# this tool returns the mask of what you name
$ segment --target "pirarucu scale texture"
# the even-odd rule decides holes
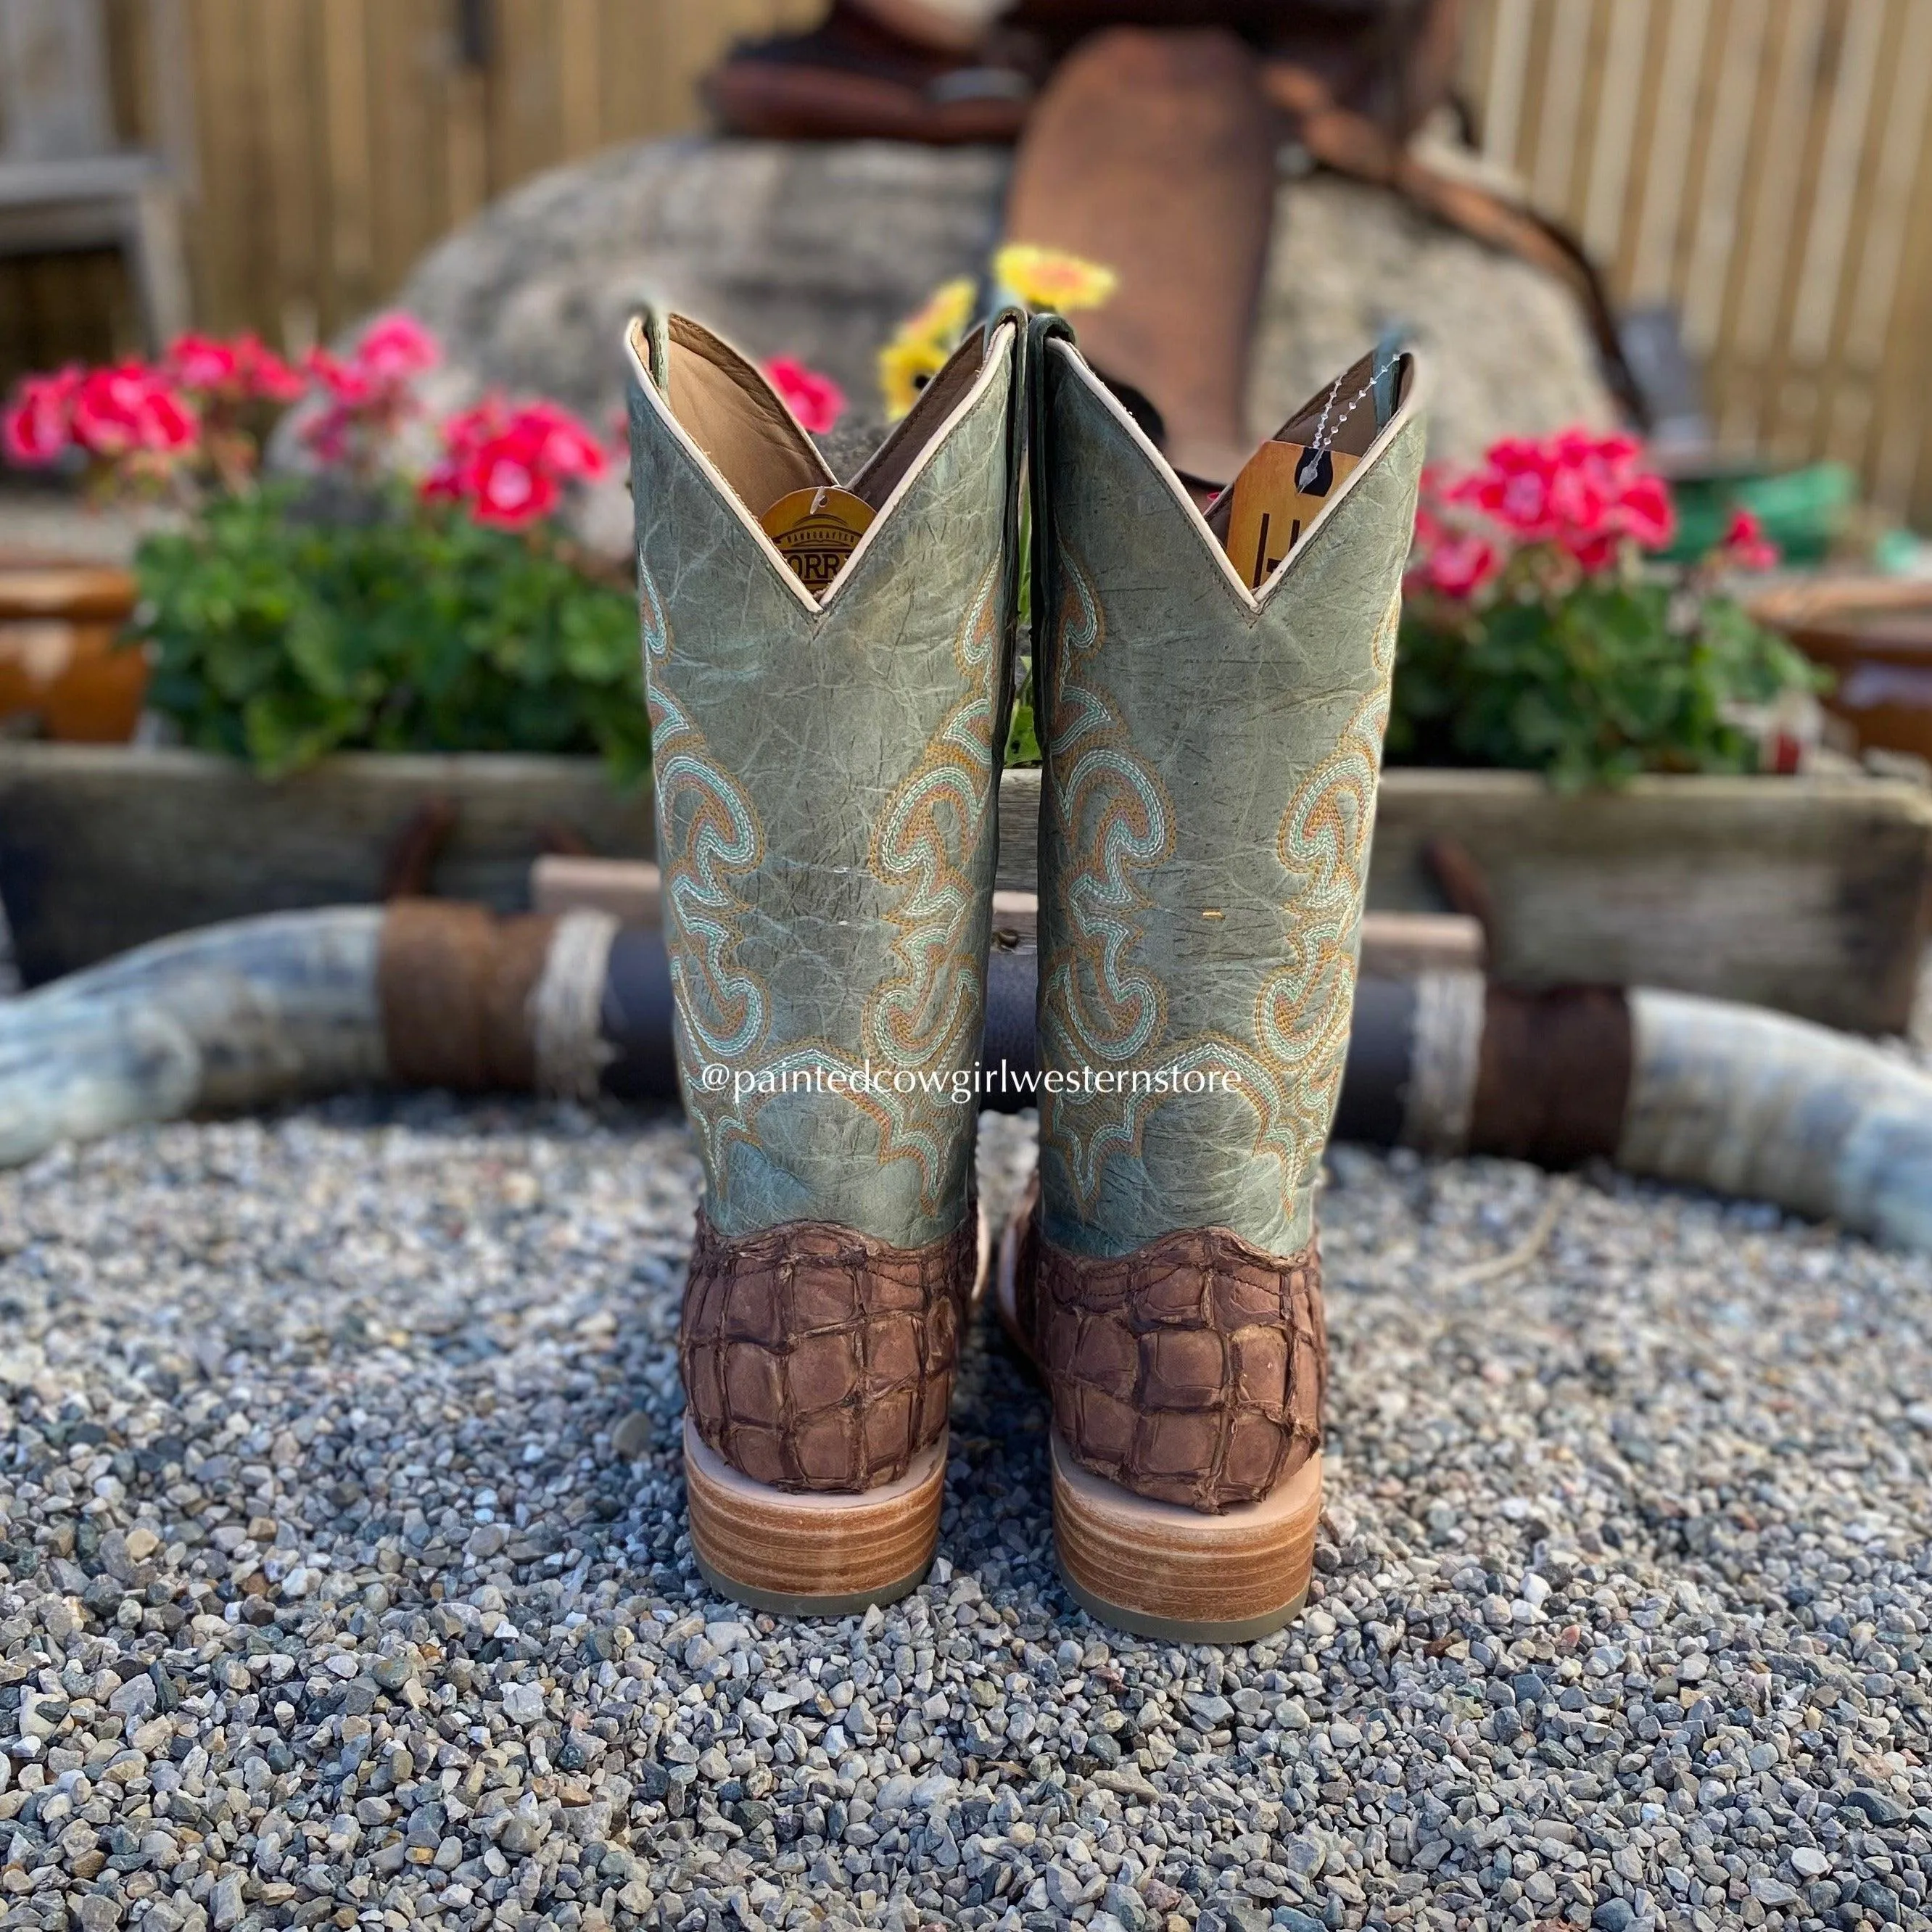
[[[857,1494],[897,1480],[944,1432],[978,1251],[977,1214],[970,1213],[952,1235],[918,1249],[898,1248],[825,1223],[794,1222],[733,1240],[718,1237],[700,1208],[680,1326],[680,1360],[690,1417],[701,1440],[744,1475],[780,1490]]]

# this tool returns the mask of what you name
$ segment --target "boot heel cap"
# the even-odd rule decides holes
[[[1255,1642],[1283,1628],[1306,1602],[1322,1496],[1321,1457],[1315,1454],[1264,1501],[1211,1516],[1149,1500],[1098,1478],[1076,1463],[1056,1431],[1052,1444],[1056,1550],[1062,1578],[1074,1600],[1096,1619],[1133,1634],[1172,1642],[1237,1644]]]
[[[838,1617],[902,1598],[924,1580],[937,1547],[947,1444],[944,1435],[898,1482],[856,1496],[783,1492],[747,1479],[702,1443],[688,1418],[683,1432],[687,1498],[694,1551],[702,1575],[719,1594],[753,1608],[784,1616]]]

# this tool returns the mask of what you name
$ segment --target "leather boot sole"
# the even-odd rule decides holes
[[[780,1615],[836,1617],[895,1600],[916,1586],[928,1570],[937,1545],[944,1492],[946,1439],[944,1436],[896,1483],[858,1495],[796,1493],[752,1482],[704,1445],[687,1420],[684,1445],[688,1514],[694,1554],[704,1577],[720,1594],[754,1608]]]
[[[1052,1444],[1054,1533],[1058,1566],[1070,1594],[1095,1618],[1133,1634],[1172,1642],[1232,1644],[1255,1642],[1283,1628],[1305,1604],[1322,1503],[1321,1456],[1317,1453],[1264,1500],[1212,1515],[1149,1500],[1096,1476],[1074,1462],[1056,1430]]]

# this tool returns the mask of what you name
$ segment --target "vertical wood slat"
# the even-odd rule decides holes
[[[1932,34],[1916,0],[1905,0],[1915,14],[1914,32],[1902,47],[1897,79],[1904,122],[1899,130],[1898,150],[1916,152],[1916,176],[1898,202],[1898,230],[1902,238],[1894,272],[1887,338],[1873,388],[1879,404],[1867,469],[1876,502],[1895,514],[1910,514],[1921,531],[1932,530],[1932,152],[1928,136],[1928,97],[1932,97]]]
[[[1618,253],[1637,122],[1642,101],[1641,84],[1651,22],[1651,0],[1618,0],[1612,11],[1599,84],[1600,100],[1590,157],[1580,226],[1583,243],[1597,260],[1612,264]]]
[[[317,24],[304,0],[256,0],[261,50],[260,83],[265,94],[281,104],[281,111],[268,120],[265,187],[272,226],[273,282],[269,304],[260,304],[251,320],[299,352],[314,335],[325,298],[322,266],[325,230],[316,166],[317,134],[310,80],[315,70]]]
[[[194,232],[201,315],[214,326],[226,326],[245,311],[257,232],[246,202],[250,176],[250,120],[238,117],[206,117],[201,132],[200,205]],[[252,91],[254,79],[248,68],[243,0],[203,0],[195,10],[193,51],[197,97],[206,102]]]
[[[599,0],[556,0],[558,75],[560,114],[561,153],[564,158],[578,158],[596,149],[602,140],[602,9]]]
[[[1488,157],[1517,168],[1540,207],[1580,227],[1620,300],[1676,304],[1688,344],[1706,361],[1710,400],[1728,442],[1790,461],[1836,455],[1861,466],[1876,500],[1932,526],[1932,5],[1922,0],[1474,0],[1464,78]]]
[[[1754,104],[1759,89],[1769,14],[1768,0],[1731,0],[1724,35],[1718,47],[1718,83],[1712,103],[1706,163],[1688,265],[1679,294],[1686,341],[1693,350],[1708,358],[1717,350],[1732,260],[1740,229],[1739,213],[1746,192],[1746,161],[1752,143]]]
[[[1490,45],[1484,74],[1486,84],[1480,112],[1484,152],[1487,159],[1508,167],[1516,165],[1520,149],[1524,92],[1530,55],[1534,0],[1496,0],[1489,18]]]
[[[1838,453],[1861,464],[1880,500],[1932,519],[1932,0],[1473,0],[1464,79],[1487,155],[1522,172],[1540,205],[1584,231],[1621,300],[1676,302],[1726,427],[1737,440],[1796,456]],[[496,41],[487,70],[458,61],[455,0],[172,0],[187,22],[200,184],[190,229],[202,322],[284,337],[332,330],[384,298],[422,248],[531,172],[607,143],[690,126],[699,118],[692,83],[728,38],[807,24],[823,0],[490,0]],[[8,291],[55,329],[79,302],[55,267],[37,280],[9,270]],[[138,63],[150,0],[110,0],[120,68]],[[0,350],[24,354],[38,326],[0,330]]]
[[[1654,304],[1670,296],[1696,133],[1712,10],[1711,0],[1672,0],[1655,100],[1652,140],[1644,173],[1629,272],[1628,292],[1633,302]]]
[[[1713,391],[1720,435],[1730,444],[1786,459],[1794,454],[1784,427],[1794,403],[1801,412],[1812,404],[1816,390],[1790,370],[1785,356],[1798,249],[1814,188],[1824,124],[1822,71],[1829,47],[1828,0],[1782,0],[1770,96],[1755,112],[1750,175],[1752,195],[1744,252],[1726,332],[1729,351]]]
[[[370,114],[368,110],[365,0],[328,0],[320,10],[330,268],[329,320],[355,313],[370,304],[375,295]]]
[[[1597,10],[1593,0],[1572,0],[1570,4],[1547,12],[1547,36],[1532,182],[1535,198],[1546,208],[1571,217],[1570,206]]]
[[[1843,268],[1850,243],[1853,213],[1887,9],[1880,0],[1868,0],[1847,11],[1832,92],[1787,345],[1793,359],[1817,364],[1825,357],[1838,311]]]

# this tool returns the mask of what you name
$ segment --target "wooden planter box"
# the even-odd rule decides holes
[[[235,916],[380,898],[402,842],[444,816],[449,827],[428,878],[436,892],[512,910],[526,904],[530,866],[543,850],[573,848],[616,856],[648,857],[653,849],[649,785],[621,794],[595,760],[500,755],[343,754],[291,778],[271,783],[224,759],[183,750],[0,742],[0,888],[22,979],[34,985],[167,933]]]
[[[1531,774],[1396,769],[1384,775],[1368,897],[1377,910],[1440,910],[1443,904],[1421,857],[1431,837],[1453,836],[1484,870],[1496,903],[1491,970],[1519,984],[1590,981],[1660,986],[1762,1004],[1854,1031],[1894,1033],[1905,1028],[1932,919],[1932,791],[1900,781],[1652,777],[1617,792],[1559,795]],[[502,756],[344,755],[292,779],[267,784],[230,763],[189,752],[0,743],[0,885],[23,976],[33,984],[170,932],[246,914],[379,897],[398,843],[433,801],[448,801],[454,823],[429,881],[437,892],[512,909],[527,904],[532,861],[542,851],[574,848],[612,858],[652,855],[649,788],[620,795],[593,761]],[[1018,771],[1003,784],[1000,886],[1034,890],[1040,774]]]
[[[1932,791],[1899,780],[1650,776],[1615,792],[1558,794],[1532,773],[1390,768],[1384,776],[1369,886],[1370,907],[1382,910],[1442,910],[1444,903],[1422,859],[1432,838],[1454,838],[1483,869],[1496,902],[1490,970],[1498,976],[1530,986],[1582,982],[1650,985],[1762,1004],[1852,1031],[1901,1032],[1906,1024],[1932,921]],[[1040,775],[1009,773],[1002,794],[1001,886],[1028,890],[1034,884]]]

